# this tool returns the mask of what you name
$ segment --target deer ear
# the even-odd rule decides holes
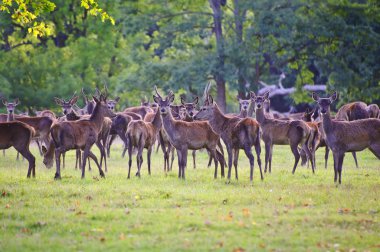
[[[193,101],[193,102],[196,106],[197,103],[198,105],[199,99],[198,95]]]
[[[309,114],[310,110],[309,112],[309,108],[306,108],[305,113],[308,114]]]
[[[45,155],[47,152],[47,151],[46,147],[42,145],[41,148],[43,154]]]
[[[312,94],[312,98],[314,101],[318,101],[319,99],[319,97],[317,93],[313,92]]]
[[[6,107],[8,103],[7,100],[2,100],[2,102]]]
[[[265,93],[264,92],[264,97],[267,101],[269,98],[269,91]]]
[[[181,104],[184,105],[185,105],[185,102],[182,96],[181,99]]]
[[[77,96],[73,97],[70,101],[71,106],[72,105],[76,104],[79,97]]]
[[[19,103],[19,98],[16,98],[14,101],[14,105],[17,106]]]
[[[170,103],[173,103],[174,101],[175,96],[173,95],[175,94],[171,93],[168,98]]]
[[[57,105],[62,106],[62,100],[56,97],[54,97],[54,99]]]
[[[153,100],[158,104],[160,101],[160,97],[153,95]]]
[[[116,97],[115,99],[115,103],[116,101],[117,103],[120,101],[120,97]]]
[[[336,100],[338,95],[336,91],[330,96],[330,99],[332,102]]]
[[[208,97],[209,104],[212,105],[214,102],[213,98],[210,94]]]
[[[250,97],[252,100],[256,100],[256,94],[252,91],[250,91]]]

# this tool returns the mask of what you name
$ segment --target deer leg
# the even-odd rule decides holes
[[[352,152],[352,156],[353,156],[355,162],[356,168],[359,168],[357,159],[356,152]]]
[[[182,179],[185,180],[185,170],[187,166],[187,156],[188,150],[186,146],[185,148],[181,150],[182,154]]]
[[[227,148],[228,160],[228,173],[227,178],[229,182],[231,178],[231,177],[232,161],[232,157],[233,159],[232,154],[233,156],[232,151],[232,150],[230,146],[228,145],[225,147]]]
[[[110,152],[111,146],[116,137],[116,135],[109,135],[107,143],[107,155],[109,159],[110,157]]]
[[[293,167],[292,174],[294,174],[300,158],[300,153],[299,155],[297,143],[291,143],[291,150],[294,156],[295,160],[294,166]]]
[[[235,177],[237,181],[238,179],[238,168],[237,170],[238,163],[239,153],[239,149],[234,149],[233,152],[233,163],[235,170]]]
[[[101,170],[101,166],[98,161],[96,155],[95,157],[94,153],[89,150],[88,156],[88,158],[89,156],[88,161],[90,160],[89,158],[93,159],[93,160],[96,164],[98,168],[100,177],[104,178],[105,176],[105,175],[102,169]]]
[[[269,173],[271,173],[272,160],[273,152],[273,148],[274,148],[273,144],[270,145],[269,160]]]
[[[220,152],[217,150],[216,151],[217,158],[221,166],[221,177],[224,178],[225,176],[224,170],[225,166],[225,162],[224,155]]]
[[[141,177],[141,167],[143,162],[142,151],[143,153],[143,148],[145,144],[145,143],[141,145],[138,148],[137,158],[138,170],[135,176]]]
[[[129,138],[128,145],[128,155],[129,159],[128,164],[128,177],[126,178],[130,179],[130,174],[132,162],[132,144],[131,137],[132,136],[128,135],[128,140]]]
[[[215,166],[214,173],[214,179],[218,178],[217,177],[218,161],[217,161],[218,159],[217,158],[216,149],[207,148],[207,149],[212,157],[213,157],[214,161],[214,168]]]
[[[181,151],[177,150],[177,154],[178,162],[179,171],[178,178],[181,178],[182,176],[182,155]]]
[[[174,153],[176,150],[172,145],[171,150],[171,154],[172,152],[171,157],[170,172],[172,169],[174,160],[174,156],[175,154]]]
[[[342,152],[339,156],[338,172],[339,178],[339,184],[341,184],[341,177],[343,162],[345,154],[343,153]]]
[[[77,149],[76,152],[76,159],[75,168],[76,170],[79,164],[79,167],[81,167],[81,161],[80,163],[81,155],[80,150]]]
[[[304,143],[302,147],[302,149],[306,154],[311,163],[313,175],[315,172],[315,166],[314,162],[313,155],[308,146],[307,143]]]
[[[326,144],[325,149],[325,169],[327,169],[327,166],[329,154],[329,148]]]
[[[369,147],[369,149],[379,160],[380,158],[380,143],[375,144],[377,143],[373,144],[372,143]]]
[[[338,154],[333,152],[334,166],[334,183],[338,182],[337,181],[338,171],[339,158]]]
[[[261,179],[262,180],[264,179],[263,176],[261,164],[261,159],[260,157],[261,153],[261,149],[260,140],[259,138],[255,145],[255,150],[257,158],[257,162],[259,167]]]
[[[211,156],[209,151],[207,150],[209,158],[208,164],[207,167],[209,168],[211,166],[212,160],[212,156]]]
[[[101,158],[100,159],[100,165],[102,168],[102,162],[104,158],[105,169],[105,172],[107,172],[106,154],[104,146],[101,142],[100,140],[96,142],[96,144],[98,148],[100,151]]]
[[[24,157],[26,158],[29,164],[28,167],[27,178],[30,178],[31,175],[31,173],[34,178],[35,176],[35,158],[32,154],[29,149],[29,145],[22,147],[15,146],[16,150]]]
[[[196,150],[194,150],[192,151],[193,163],[193,169],[196,169]],[[216,162],[217,162],[216,158],[215,161]]]
[[[249,158],[250,164],[250,179],[251,183],[253,181],[253,177],[254,163],[254,157],[252,153],[251,148],[250,146],[246,145],[244,148],[245,153],[248,158]]]
[[[62,168],[65,169],[65,153],[66,152],[62,153],[62,164],[63,162]]]
[[[154,146],[150,146],[147,151],[147,155],[148,171],[149,175],[151,175],[151,155],[153,147]]]
[[[37,144],[40,155],[41,156],[43,156],[43,154],[40,141],[37,139],[36,140],[36,144]]]
[[[60,170],[60,162],[61,152],[60,148],[56,148],[55,151],[56,167],[56,171],[54,179],[56,180],[61,179]]]
[[[3,157],[5,157],[5,149],[3,149]]]
[[[265,142],[265,167],[264,171],[266,174],[267,170],[267,167],[269,162],[269,158],[271,146],[269,142]]]

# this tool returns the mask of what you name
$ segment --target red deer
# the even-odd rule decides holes
[[[312,93],[312,98],[318,103],[322,117],[322,125],[326,138],[327,145],[330,147],[333,153],[334,161],[334,182],[338,181],[341,185],[341,175],[344,157],[346,152],[361,151],[367,148],[380,160],[380,119],[366,119],[351,121],[344,121],[332,120],[330,113],[330,106],[337,98],[337,93],[335,92],[327,98],[320,98],[316,93]]]
[[[310,112],[309,113],[309,109],[306,109],[302,118],[302,120],[306,122],[306,124],[310,127],[311,131],[311,135],[309,143],[309,148],[312,155],[313,160],[314,160],[315,167],[316,169],[315,151],[321,146],[322,136],[320,131],[319,128],[320,127],[318,122],[312,122],[312,117],[314,113],[314,110]],[[301,152],[302,161],[301,165],[305,165],[308,160],[306,156],[306,154],[302,149]]]
[[[159,112],[157,111],[152,121],[153,122],[146,122],[142,120],[131,121],[128,126],[127,132],[128,140],[128,148],[129,162],[128,179],[130,178],[130,174],[132,162],[132,151],[133,147],[137,147],[137,158],[136,156],[138,169],[136,176],[141,177],[141,168],[143,160],[142,156],[142,152],[145,147],[147,150],[147,156],[148,168],[149,176],[151,173],[151,155],[154,144],[156,142],[156,138],[162,124],[161,118]]]
[[[54,142],[55,148],[56,170],[55,179],[61,179],[60,166],[60,160],[61,154],[72,149],[80,149],[83,151],[82,166],[82,178],[85,177],[86,158],[90,157],[94,160],[99,170],[100,176],[104,178],[104,173],[99,164],[95,155],[91,152],[91,148],[98,140],[102,127],[104,121],[104,117],[112,117],[115,115],[109,109],[106,102],[106,98],[101,94],[99,98],[93,97],[95,104],[94,109],[89,119],[83,119],[75,121],[67,121],[54,124],[51,129],[51,135]]]
[[[313,157],[309,149],[309,141],[311,134],[310,127],[305,122],[297,120],[289,120],[291,121],[267,118],[264,112],[263,105],[265,101],[269,99],[269,92],[267,92],[262,96],[256,96],[254,92],[251,92],[251,99],[256,103],[256,117],[262,129],[262,138],[265,144],[265,172],[267,171],[267,167],[269,162],[269,172],[271,172],[271,164],[273,152],[273,145],[290,145],[295,160],[292,172],[294,174],[295,171],[300,158],[300,155],[298,150],[298,146],[301,146],[312,163],[312,169],[314,174],[314,160],[310,157]]]
[[[62,120],[73,121],[84,119],[89,119],[91,115],[84,115],[80,116],[74,111],[73,107],[76,103],[78,99],[78,96],[75,96],[75,92],[73,96],[69,101],[62,100],[64,99],[54,98],[57,104],[62,107],[63,112],[65,116]],[[112,122],[111,118],[105,117],[102,126],[100,133],[97,140],[96,144],[99,149],[101,154],[100,165],[101,167],[104,159],[105,169],[107,173],[107,162],[105,152],[105,148],[110,130]],[[78,148],[76,151],[76,162],[75,169],[78,163],[81,167],[81,153]],[[63,169],[65,166],[65,155],[63,152]],[[91,170],[91,167],[88,168]]]
[[[4,122],[0,123],[0,149],[7,149],[13,146],[24,158],[28,160],[29,165],[27,174],[27,178],[30,178],[31,174],[35,178],[35,158],[30,151],[29,146],[35,132],[33,128],[21,122],[14,121],[12,122]]]
[[[252,117],[253,113],[253,111],[251,105],[251,100],[249,99],[241,99],[238,95],[237,97],[239,104],[240,111],[238,114],[234,113],[229,113],[224,115],[231,117],[235,116],[241,118]]]
[[[367,110],[369,115],[369,118],[379,118],[380,120],[380,110],[378,105],[376,104],[371,104],[367,106]]]
[[[208,120],[213,130],[220,135],[224,142],[225,143],[228,155],[228,181],[230,181],[231,175],[232,161],[234,158],[235,174],[236,179],[238,179],[237,163],[238,161],[238,153],[239,149],[244,149],[246,155],[249,159],[250,163],[250,180],[252,183],[253,178],[254,158],[250,147],[255,146],[256,156],[257,154],[257,160],[260,171],[261,178],[263,181],[263,176],[261,166],[260,151],[261,153],[260,140],[260,129],[259,124],[256,120],[249,118],[228,117],[223,114],[210,95],[194,118],[196,120]]]
[[[165,99],[163,99],[156,89],[156,95],[153,96],[154,100],[159,106],[159,112],[162,118],[162,123],[171,144],[176,148],[177,152],[179,171],[179,178],[185,179],[185,170],[187,163],[187,155],[188,149],[193,150],[197,150],[202,148],[206,148],[214,159],[215,167],[214,178],[217,178],[217,173],[218,161],[221,165],[221,173],[224,177],[224,157],[217,149],[217,145],[221,136],[214,132],[208,122],[187,122],[173,119],[171,105],[174,100],[174,95],[171,91]]]

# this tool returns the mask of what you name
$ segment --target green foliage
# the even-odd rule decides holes
[[[226,97],[230,110],[236,110],[236,93],[245,94],[252,90],[257,91],[260,87],[257,81],[262,80],[270,84],[276,83],[281,72],[286,74],[284,87],[296,87],[297,92],[291,96],[296,102],[310,101],[308,95],[302,91],[303,84],[327,84],[328,90],[338,90],[341,94],[341,103],[358,99],[370,102],[380,98],[380,64],[378,60],[380,53],[380,8],[377,1],[320,1],[288,0],[229,1],[222,11],[224,68],[219,69],[212,11],[207,1],[142,1],[95,1],[91,0],[75,1],[6,1],[1,3],[2,10],[0,18],[0,56],[2,60],[0,67],[0,83],[2,95],[21,98],[25,107],[49,107],[54,96],[68,96],[84,87],[89,91],[107,84],[113,94],[122,97],[121,107],[139,104],[141,98],[151,93],[154,85],[161,87],[163,91],[184,89],[189,97],[202,94],[205,85],[218,72],[227,82]],[[26,16],[34,14],[35,18],[25,25],[11,17],[20,7]],[[240,31],[236,25],[238,20],[242,24]],[[91,14],[100,17],[92,19]],[[106,20],[116,24],[111,26]]]

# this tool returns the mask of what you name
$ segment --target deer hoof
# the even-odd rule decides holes
[[[228,184],[232,183],[231,182],[229,179],[224,183]]]
[[[61,180],[61,178],[60,174],[58,174],[56,173],[54,177],[55,180]]]
[[[103,171],[100,172],[100,177],[105,178],[105,175]]]

